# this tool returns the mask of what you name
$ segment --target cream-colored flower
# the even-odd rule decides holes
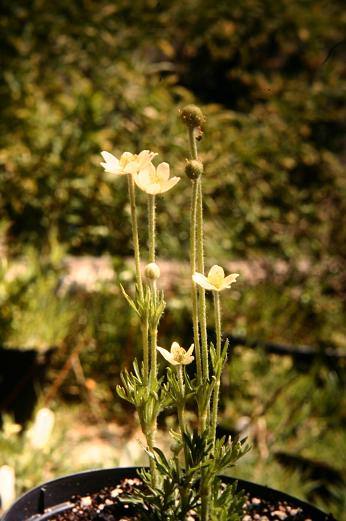
[[[173,342],[171,346],[171,350],[169,351],[161,347],[157,346],[157,350],[162,354],[165,359],[173,365],[185,365],[189,364],[194,360],[194,356],[192,354],[194,347],[193,343],[187,351],[182,347],[181,347],[178,342]]]
[[[102,165],[106,172],[117,175],[136,174],[142,169],[146,167],[152,160],[157,154],[147,150],[143,150],[138,154],[133,154],[129,152],[124,152],[119,159],[110,153],[106,151],[101,152],[102,157],[106,161],[99,163]]]
[[[169,190],[178,183],[181,177],[175,177],[169,178],[170,174],[170,168],[168,163],[164,162],[158,165],[156,169],[152,163],[148,163],[145,168],[141,169],[134,177],[135,182],[139,188],[148,194],[153,195],[163,193]]]
[[[215,265],[210,269],[207,277],[200,273],[196,272],[193,276],[193,280],[202,287],[208,290],[217,291],[221,291],[225,289],[230,288],[231,284],[235,282],[239,274],[234,273],[229,275],[226,278],[225,276],[223,268],[217,265]]]

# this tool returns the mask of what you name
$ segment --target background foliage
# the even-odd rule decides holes
[[[53,344],[58,347],[50,369],[49,383],[54,382],[76,347],[90,389],[95,393],[97,419],[122,418],[124,413],[114,401],[114,385],[122,365],[136,352],[136,325],[112,282],[89,291],[76,287],[65,289],[66,255],[111,254],[116,271],[129,283],[132,275],[123,258],[131,254],[127,196],[122,180],[106,177],[99,166],[101,150],[134,152],[147,148],[159,152],[159,161],[168,161],[175,175],[182,175],[188,147],[184,130],[177,117],[177,110],[189,101],[199,103],[208,117],[199,152],[205,164],[207,264],[241,260],[245,265],[242,281],[225,307],[226,332],[260,340],[346,349],[345,310],[345,182],[345,13],[341,0],[222,1],[192,0],[188,2],[145,0],[89,1],[3,0],[0,19],[0,206],[3,260],[0,276],[0,339],[5,346],[34,347],[42,353]],[[307,495],[322,476],[307,474],[297,462],[293,474],[275,454],[288,446],[292,453],[315,460],[321,458],[338,472],[342,472],[339,452],[344,443],[345,414],[343,405],[344,363],[311,365],[302,371],[290,357],[278,358],[244,348],[237,355],[226,386],[222,424],[234,430],[240,417],[250,417],[273,390],[273,405],[261,412],[273,440],[271,455],[265,457],[257,438],[252,458],[244,467],[244,475]],[[190,193],[188,179],[182,179],[173,192],[159,201],[159,257],[179,261],[187,258]],[[188,290],[183,284],[168,302],[161,342],[170,342],[172,326],[178,329],[182,341],[189,327]],[[52,399],[58,409],[63,401],[88,400],[75,373],[69,372]],[[336,479],[329,496],[331,506],[341,519],[345,498]],[[19,261],[28,269],[19,273],[11,268]],[[322,502],[325,492],[310,498]],[[278,392],[286,378],[288,388]],[[52,391],[42,389],[43,397]]]

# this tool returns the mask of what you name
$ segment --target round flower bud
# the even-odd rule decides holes
[[[180,113],[180,116],[182,120],[188,127],[193,129],[196,128],[202,128],[206,120],[204,115],[199,107],[193,104],[189,104],[182,109]]]
[[[190,160],[186,162],[185,168],[185,172],[187,176],[188,177],[192,180],[196,180],[197,179],[203,174],[204,168],[202,162],[201,162],[197,160]]]
[[[158,279],[160,276],[160,269],[158,265],[156,263],[152,262],[152,263],[147,264],[144,270],[145,277],[150,280],[154,281]]]

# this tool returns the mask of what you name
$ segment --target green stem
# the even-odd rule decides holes
[[[203,207],[201,177],[195,183],[195,189],[196,191],[194,200],[196,207],[194,221],[190,224],[195,223],[191,236],[194,241],[193,248],[194,254],[190,256],[196,262],[197,257],[197,268],[200,273],[204,274],[203,222]],[[202,349],[201,358],[202,356],[202,380],[209,380],[208,349],[207,330],[206,311],[205,292],[204,288],[198,287],[199,301],[199,312],[200,330]],[[203,469],[201,475],[200,493],[201,495],[201,521],[208,521],[209,517],[209,500],[210,496],[206,476],[205,469]],[[197,160],[198,158],[197,144],[195,138],[193,129],[189,127],[188,132],[191,156],[192,159]],[[207,425],[207,417],[211,413],[207,403],[207,411],[203,406],[203,410],[199,410],[199,424],[202,434],[205,430]],[[197,294],[195,297],[195,304],[194,315],[197,308]],[[200,352],[200,345],[198,340],[198,346]],[[198,318],[194,320],[198,323]],[[197,362],[197,353],[196,355],[196,364]]]
[[[144,380],[144,385],[148,385],[149,375],[149,328],[148,317],[147,312],[141,326],[142,335],[143,351],[143,357],[144,375],[143,382]]]
[[[192,181],[192,189],[193,187],[191,207],[190,230],[190,260],[191,270],[192,292],[192,318],[193,322],[194,344],[195,355],[196,359],[197,381],[199,385],[202,383],[202,376],[201,355],[200,351],[199,328],[198,305],[198,293],[197,286],[192,277],[196,271],[196,227],[198,192],[198,188],[197,181]]]
[[[131,174],[128,174],[128,188],[130,203],[131,212],[132,230],[133,244],[135,260],[136,280],[140,298],[144,297],[143,296],[143,287],[140,268],[140,252],[138,234],[137,216],[136,211],[135,191],[135,187],[133,177]]]
[[[148,227],[149,249],[149,262],[155,262],[156,258],[156,218],[155,195],[148,194]],[[152,390],[156,390],[157,384],[157,334],[158,336],[157,324],[153,327],[150,327],[150,387]],[[148,444],[150,451],[153,451],[153,447],[155,446],[155,438],[157,427],[157,418],[156,416],[152,418],[152,423],[148,439]],[[151,460],[150,464],[152,483],[154,488],[157,484],[157,471],[155,462]],[[152,281],[150,285],[150,290],[153,296],[153,305],[156,306],[157,294],[156,281]]]
[[[208,488],[204,488],[206,489],[201,491],[201,521],[209,521],[209,492]]]
[[[148,214],[149,228],[148,232],[149,238],[149,262],[155,262],[156,236],[156,223],[155,200],[155,195],[148,194]]]
[[[177,368],[178,377],[180,390],[180,395],[179,403],[177,403],[178,420],[182,438],[183,439],[183,436],[186,431],[185,418],[184,419],[185,395],[185,389],[183,377],[183,368],[180,364]],[[185,469],[187,464],[187,458],[186,443],[183,441],[183,445],[185,462]]]
[[[214,303],[215,323],[216,345],[216,363],[220,365],[221,363],[221,344],[222,340],[221,335],[221,314],[220,297],[218,291],[213,291]],[[216,436],[216,432],[218,413],[218,407],[220,387],[221,374],[221,370],[219,366],[216,375],[216,380],[214,389],[212,411],[212,438],[213,450],[215,446]]]
[[[189,127],[188,130],[189,142],[191,155],[192,159],[196,160],[198,159],[198,155],[197,146],[194,134],[194,129],[193,129]]]
[[[216,346],[216,350],[217,358],[220,359],[221,353],[222,332],[221,323],[221,315],[220,296],[218,291],[213,291],[214,304],[215,320],[215,324]]]
[[[155,439],[156,429],[156,422],[155,424],[147,435],[146,437],[149,451],[153,454],[154,454]],[[150,464],[151,480],[151,484],[154,489],[157,485],[157,471],[155,463],[152,458],[149,458]]]
[[[150,354],[150,362],[151,366],[150,371],[150,380],[152,385],[156,383],[157,381],[157,333],[157,328],[153,328],[150,332],[150,343],[151,347]]]
[[[199,305],[200,325],[200,329],[202,349],[202,366],[204,379],[209,380],[208,344],[207,331],[206,306],[205,289],[199,286]],[[203,232],[203,206],[202,189],[201,178],[197,180],[198,186],[198,193],[197,216],[197,268],[200,273],[204,274],[204,255]]]

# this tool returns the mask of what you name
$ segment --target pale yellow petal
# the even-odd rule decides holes
[[[173,349],[180,348],[180,346],[178,342],[174,341],[171,346],[171,352],[172,350]]]
[[[180,178],[181,177],[174,177],[170,179],[162,185],[161,186],[161,192],[159,193],[164,193],[171,189],[172,188],[179,182]]]
[[[141,170],[136,174],[134,175],[134,179],[137,186],[144,191],[146,191],[147,186],[151,184],[152,184],[152,180],[153,170],[154,168],[154,175],[155,173],[155,169],[153,165],[152,164],[148,164],[145,168]]]
[[[194,361],[194,356],[187,356],[187,354],[184,358],[184,360],[182,362],[183,365],[187,365],[191,363],[192,363],[193,359]]]
[[[142,187],[149,183],[149,172],[147,168],[140,170],[134,177],[135,183],[139,185],[138,186]]]
[[[161,347],[157,346],[157,349],[167,361],[173,365],[178,365],[173,359],[172,354],[167,350]]]
[[[132,159],[134,155],[130,152],[126,152],[128,151],[124,152],[121,156],[120,161],[126,162],[131,160]]]
[[[225,278],[222,284],[223,288],[229,288],[232,283],[236,282],[236,280],[239,275],[239,274],[234,273],[232,274],[231,274],[226,277]]]
[[[153,183],[147,185],[144,191],[149,194],[154,195],[161,193],[161,185],[157,183]]]
[[[195,283],[196,283],[205,289],[210,290],[216,290],[217,288],[211,284],[208,280],[203,274],[196,272],[192,277]]]
[[[158,165],[156,170],[158,179],[159,179],[159,182],[163,184],[167,181],[168,181],[170,174],[170,167],[168,163],[164,162],[163,162]]]
[[[140,169],[144,168],[149,162],[151,162],[154,157],[158,155],[157,153],[152,152],[148,150],[142,150],[138,155],[138,164]]]
[[[105,161],[100,163],[101,165],[107,172],[112,173],[118,174],[119,172],[119,160],[114,156],[108,152],[102,150],[101,154],[102,156]]]
[[[221,279],[221,280],[224,279],[224,271],[222,267],[218,265],[213,265],[210,269],[208,275],[208,279],[212,278]]]
[[[151,184],[157,182],[155,166],[151,163],[147,163],[147,165],[140,171],[143,171],[145,175],[147,180],[146,182]]]
[[[194,349],[194,344],[191,344],[191,345],[186,354],[187,356],[191,356],[192,353]]]

